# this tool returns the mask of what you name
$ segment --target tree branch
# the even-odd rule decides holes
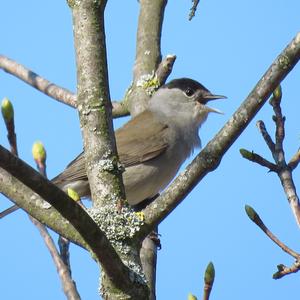
[[[286,267],[286,266],[282,264],[278,265],[277,266],[278,271],[277,272],[273,274],[273,279],[279,279],[289,274],[298,272],[300,269],[300,261],[298,260],[297,259],[291,267]]]
[[[156,70],[155,75],[156,78],[160,85],[164,84],[166,80],[172,71],[174,63],[176,59],[176,55],[173,55],[169,54],[161,61]]]
[[[70,91],[51,82],[24,66],[9,58],[0,54],[0,67],[6,72],[20,79],[33,87],[43,93],[54,99],[71,107],[76,107],[77,103],[76,95]],[[121,101],[119,102],[115,101],[111,104],[113,104],[113,117],[116,118],[128,115],[129,113],[127,106]]]
[[[0,169],[0,178],[1,188],[0,192],[13,202],[17,203],[18,207],[20,207],[44,224],[45,224],[59,234],[63,235],[74,243],[84,248],[88,247],[86,243],[83,239],[75,229],[68,221],[64,219],[58,211],[52,207],[41,197],[35,193],[28,187],[8,172],[1,168]],[[31,175],[31,169],[28,174]]]
[[[263,121],[262,120],[258,120],[256,124],[265,141],[271,152],[272,153],[276,152],[275,151],[275,144],[272,139],[268,132],[267,133],[266,127]]]
[[[0,55],[0,68],[14,76],[15,76],[43,93],[56,100],[72,107],[76,107],[76,97],[73,93],[68,90],[58,86],[37,74],[24,66],[9,58],[2,55]]]
[[[226,124],[197,156],[192,162],[155,201],[146,207],[143,211],[145,215],[145,225],[140,234],[146,234],[172,212],[175,208],[202,179],[208,173],[214,170],[219,164],[223,156],[230,147],[247,126],[275,89],[299,61],[300,57],[300,34],[299,32],[290,43],[277,58],[257,84],[253,90]]]
[[[106,5],[106,1],[94,1],[86,0],[79,3],[75,3],[71,6],[73,17],[73,23],[76,54],[78,95],[77,100],[78,110],[84,143],[86,168],[91,190],[91,196],[94,206],[101,207],[109,202],[125,199],[124,189],[117,189],[115,188],[122,185],[121,173],[118,166],[115,140],[112,122],[111,105],[108,87],[108,81],[105,38],[104,25],[104,10]],[[113,194],[116,199],[111,199]]]
[[[251,206],[247,205],[246,204],[245,209],[247,214],[250,219],[277,245],[285,252],[293,257],[298,260],[300,259],[300,254],[294,251],[278,239],[268,228],[264,223],[258,214]]]
[[[263,222],[260,217],[257,213],[251,206],[247,205],[246,204],[245,209],[245,210],[250,220],[254,222],[269,238],[285,252],[296,259],[295,263],[289,268],[282,264],[278,265],[277,267],[278,271],[277,272],[273,274],[273,279],[277,279],[281,278],[286,275],[297,272],[300,270],[300,254],[296,252],[290,248],[278,239],[267,227]]]
[[[36,226],[40,233],[43,239],[45,244],[49,251],[56,267],[57,268],[57,272],[61,280],[62,286],[67,299],[77,300],[81,299],[79,294],[76,288],[75,282],[72,279],[69,270],[68,266],[65,265],[58,252],[53,240],[50,235],[46,227],[41,223],[34,218],[29,215],[31,222]]]
[[[71,269],[70,264],[64,263],[63,256],[58,253],[56,246],[45,225],[40,222],[28,214],[30,220],[35,226],[39,230],[40,234],[43,239],[45,244],[49,251],[57,270],[58,275],[61,281],[62,286],[65,294],[68,299],[73,300],[81,300],[80,296],[76,287],[76,284],[73,280],[71,274]],[[33,157],[35,161],[40,174],[47,178],[46,169],[46,150],[41,142],[35,142],[33,146],[32,151]]]
[[[164,16],[164,11],[168,0],[140,0],[140,10],[138,24],[136,43],[136,54],[135,63],[133,71],[133,83],[128,95],[128,106],[132,116],[134,116],[141,112],[147,107],[147,103],[152,93],[161,85],[165,82],[171,71],[176,58],[176,55],[169,55],[161,62],[161,35]],[[140,257],[144,272],[147,279],[150,290],[150,300],[156,299],[155,295],[157,250],[155,243],[147,236],[142,244],[140,251]]]
[[[199,5],[200,0],[192,0],[193,4],[192,8],[190,9],[189,20],[190,21],[192,20],[195,15],[197,9],[198,3]]]
[[[288,164],[288,167],[292,170],[294,170],[298,165],[300,161],[300,149],[298,149],[298,150],[295,154],[291,159]]]
[[[92,213],[101,214],[101,209],[108,209],[112,212],[117,210],[119,203],[125,199],[125,192],[117,156],[116,145],[112,120],[112,108],[109,95],[104,20],[104,12],[107,0],[96,0],[73,1],[69,0],[68,3],[72,11],[77,70],[77,106],[84,143],[86,169],[90,187],[93,204]],[[102,267],[102,278],[101,282],[103,298],[115,299],[124,298],[134,295],[142,299],[149,292],[143,279],[132,281],[132,274],[138,275],[128,269],[119,257],[128,258],[128,253],[116,252],[110,242],[109,247],[112,254],[106,253],[99,261]],[[108,252],[103,247],[102,252]]]
[[[277,173],[279,177],[284,190],[291,209],[298,225],[300,228],[300,207],[299,198],[297,194],[295,185],[293,180],[292,171],[289,166],[286,162],[285,155],[283,147],[283,142],[285,135],[285,128],[284,124],[285,122],[285,118],[282,114],[281,108],[280,104],[282,95],[280,86],[274,91],[273,96],[270,101],[270,103],[273,108],[275,115],[273,119],[276,125],[276,131],[275,135],[276,139],[275,147],[275,151],[272,153],[278,168],[278,172]]]
[[[133,84],[128,95],[128,105],[131,115],[134,116],[143,111],[147,107],[147,103],[150,97],[145,86],[145,82],[148,82],[152,80],[156,69],[161,60],[161,45],[160,47],[162,26],[165,7],[167,3],[167,0],[140,0],[140,10],[136,43],[136,55],[133,76]],[[153,83],[157,85],[157,82]]]
[[[264,139],[270,150],[276,164],[270,162],[256,154],[248,152],[249,151],[243,149],[241,152],[244,158],[254,161],[260,165],[269,167],[271,171],[276,172],[280,180],[283,187],[289,203],[297,223],[300,228],[300,206],[299,199],[297,194],[295,185],[293,180],[292,171],[298,164],[299,159],[297,154],[292,158],[289,164],[286,163],[285,155],[283,147],[283,142],[285,135],[285,129],[284,125],[285,121],[285,118],[282,114],[281,108],[280,104],[282,95],[281,88],[279,85],[274,91],[272,97],[269,102],[273,109],[275,113],[273,119],[276,125],[275,144],[272,140],[269,134],[266,129],[263,121],[258,121],[257,124],[260,131]]]
[[[59,221],[63,217],[70,222],[82,238],[86,247],[91,250],[105,269],[111,278],[117,278],[115,283],[126,289],[130,288],[132,281],[128,279],[130,271],[124,265],[106,237],[86,211],[51,182],[45,178],[24,162],[13,155],[0,145],[0,167],[9,172],[12,176],[11,180],[7,179],[6,172],[0,169],[0,174],[1,192],[6,195],[14,194],[14,199],[24,197],[23,190],[17,190],[18,187],[22,186],[26,192],[30,189],[39,195],[56,209],[61,214]],[[22,203],[17,202],[19,206],[25,209],[23,204],[27,201],[26,207],[28,212],[37,219],[42,222],[43,220],[39,218],[38,213],[41,213],[41,203],[39,203],[39,210],[36,214],[34,210],[34,204],[36,204],[36,195],[31,197],[23,199]],[[52,229],[55,222],[53,211],[47,208],[47,213],[52,220],[49,225]],[[73,238],[65,235],[63,230],[60,234],[73,241]],[[82,241],[75,233],[76,241]],[[16,179],[22,182],[23,185],[17,184]],[[42,214],[45,215],[45,208]]]
[[[256,163],[262,166],[267,168],[271,171],[276,172],[278,171],[277,165],[271,162],[259,155],[253,152],[253,151],[251,152],[245,149],[240,149],[240,152],[243,157],[244,158],[248,160]]]

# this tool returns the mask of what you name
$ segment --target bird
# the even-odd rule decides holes
[[[183,162],[192,154],[195,148],[200,147],[201,143],[198,133],[199,128],[206,120],[210,112],[220,113],[220,111],[206,105],[209,101],[227,97],[213,94],[199,82],[188,78],[181,78],[173,80],[159,88],[150,99],[147,109],[131,119],[122,127],[115,132],[117,150],[120,162],[124,167],[123,177],[126,199],[129,204],[133,206],[138,204],[147,199],[151,199],[165,188],[175,176]],[[62,173],[52,179],[53,183],[64,190],[70,188],[76,191],[80,197],[90,197],[90,190],[85,169],[84,151],[66,167]]]
[[[183,163],[193,152],[197,148],[201,146],[201,141],[198,133],[201,126],[211,112],[222,113],[218,110],[206,105],[209,101],[226,98],[225,96],[212,94],[207,88],[195,80],[188,78],[177,78],[161,86],[150,98],[147,109],[135,116],[120,128],[115,131],[116,145],[119,159],[124,168],[123,177],[126,199],[130,206],[136,206],[160,193],[174,178]],[[81,198],[90,197],[90,189],[87,175],[85,169],[84,151],[72,160],[61,173],[52,179],[53,183],[66,192],[70,188],[76,191]],[[4,217],[1,212],[0,217]]]

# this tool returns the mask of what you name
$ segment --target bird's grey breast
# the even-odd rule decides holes
[[[168,133],[165,138],[168,145],[165,151],[156,157],[148,161],[133,166],[127,167],[123,174],[123,178],[126,192],[126,197],[130,205],[134,205],[147,198],[153,197],[162,190],[170,183],[177,173],[182,164],[191,153],[196,145],[194,140],[191,144],[191,139],[185,140],[180,134],[180,132],[171,126],[168,129]]]

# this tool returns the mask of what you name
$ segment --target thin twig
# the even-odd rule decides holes
[[[293,180],[292,171],[299,163],[299,155],[297,152],[288,165],[286,162],[285,155],[283,147],[283,142],[285,135],[285,118],[282,114],[280,103],[281,103],[282,93],[280,85],[279,85],[273,90],[273,95],[269,102],[272,107],[275,114],[273,117],[276,126],[275,139],[275,144],[266,129],[265,125],[263,121],[258,121],[257,126],[270,150],[276,164],[273,169],[277,174],[280,180],[286,195],[292,211],[296,221],[300,228],[300,206],[299,199],[297,194],[295,185]],[[270,168],[273,165],[264,158],[253,155],[252,156],[245,150],[244,150],[247,155],[243,156],[248,159],[256,162],[263,166],[270,163]]]
[[[276,125],[276,131],[275,135],[276,141],[275,146],[278,157],[274,160],[279,162],[283,159],[284,159],[283,150],[283,142],[285,135],[285,126],[284,128],[285,117],[283,117],[281,107],[280,105],[282,96],[281,86],[279,85],[274,91],[272,96],[269,102],[272,107],[275,114],[276,115],[272,117]]]
[[[192,3],[193,1],[193,5],[191,9],[190,8],[189,21],[193,20],[192,19],[195,15],[197,9],[198,3],[199,5],[200,0],[193,0]]]
[[[64,292],[68,299],[76,300],[75,299],[79,300],[80,296],[77,290],[76,285],[71,276],[71,269],[69,255],[69,241],[61,236],[60,237],[65,243],[64,252],[58,253],[57,249],[53,240],[48,232],[47,228],[41,223],[37,220],[29,215],[30,219],[40,232],[56,266],[64,291]],[[47,179],[46,168],[46,150],[41,142],[35,142],[33,146],[32,151],[33,157],[36,163],[37,168],[42,175]]]
[[[298,260],[300,259],[300,254],[296,252],[290,248],[278,239],[267,227],[262,220],[258,214],[251,206],[247,205],[246,204],[245,209],[247,214],[250,219],[276,244],[285,252],[287,253],[293,257]]]
[[[288,164],[288,167],[292,170],[294,170],[298,165],[300,161],[300,149],[298,149],[298,150],[295,154],[291,159]]]
[[[298,260],[294,262],[294,264],[290,267],[288,267],[282,264],[278,265],[277,266],[278,271],[277,272],[273,274],[273,279],[279,279],[287,275],[298,272],[300,269],[300,261]]]
[[[286,162],[285,155],[283,147],[283,142],[285,135],[285,118],[282,114],[281,105],[282,92],[280,85],[273,91],[273,96],[270,101],[270,105],[271,105],[275,114],[273,118],[276,126],[275,139],[276,137],[275,149],[272,153],[273,156],[278,168],[278,172],[277,173],[280,179],[282,185],[295,218],[298,225],[300,228],[300,207],[299,198],[297,194],[295,185],[293,179],[292,173],[292,169],[288,166]]]
[[[210,295],[212,288],[212,286],[208,284],[205,284],[204,287],[203,300],[209,300]]]
[[[273,163],[269,161],[261,156],[253,152],[253,151],[251,152],[245,149],[240,149],[240,152],[243,157],[248,160],[256,163],[269,169],[270,171],[277,172],[277,166]]]
[[[23,65],[5,56],[0,55],[0,67],[6,72],[20,79],[38,90],[43,93],[54,99],[71,107],[76,108],[77,100],[75,94],[70,91],[51,82],[29,69]],[[112,101],[113,109],[113,117],[116,118],[124,116],[129,115],[128,107],[122,101],[118,102],[116,101]]]
[[[65,294],[68,299],[76,299],[80,300],[81,299],[79,294],[77,290],[75,282],[72,279],[70,274],[69,269],[65,264],[57,250],[56,246],[47,229],[44,225],[29,215],[29,217],[33,224],[36,226],[40,233],[51,255],[55,265],[57,269],[57,272],[61,280],[61,281],[63,288]]]
[[[164,84],[166,80],[172,71],[174,63],[176,59],[176,55],[167,55],[161,62],[157,68],[156,72],[155,73],[157,79],[160,84],[160,85]]]
[[[57,269],[57,272],[60,278],[63,289],[65,294],[68,299],[73,300],[81,300],[80,296],[77,290],[75,282],[71,279],[71,273],[70,264],[65,264],[64,261],[58,252],[54,242],[47,229],[46,226],[34,218],[30,215],[28,215],[32,223],[36,226],[40,233],[52,257],[54,263]],[[32,151],[33,157],[35,161],[40,174],[47,178],[46,169],[46,152],[44,147],[41,142],[35,142],[33,146]]]
[[[32,71],[24,66],[9,58],[2,55],[0,55],[0,68],[14,76],[17,77],[26,83],[30,85],[40,91],[56,100],[68,105],[72,107],[76,107],[76,95],[68,90],[61,87],[51,82]]]
[[[6,126],[7,132],[7,138],[9,142],[11,151],[14,155],[18,156],[17,144],[17,140],[15,130],[14,114],[14,110],[12,102],[7,98],[2,99],[1,109],[3,118]]]
[[[268,132],[267,133],[266,127],[263,121],[262,120],[258,120],[256,124],[266,143],[272,153],[275,152],[275,144],[272,139]]]
[[[58,241],[59,248],[60,254],[60,256],[65,265],[68,269],[70,275],[71,277],[71,270],[70,259],[70,255],[69,251],[70,241],[62,236],[60,234]]]
[[[1,219],[5,217],[10,214],[19,209],[19,206],[14,204],[15,205],[13,205],[6,209],[0,212],[0,219]]]
[[[291,249],[278,239],[266,226],[261,219],[257,213],[251,206],[247,205],[245,207],[246,212],[248,216],[266,235],[284,251],[296,259],[295,263],[290,267],[286,267],[285,265],[281,264],[277,266],[278,271],[277,272],[273,274],[273,278],[276,279],[282,278],[284,276],[289,274],[298,272],[300,268],[300,254]]]
[[[9,142],[11,151],[13,154],[17,156],[18,155],[17,144],[17,137],[15,132],[14,119],[11,120],[13,121],[6,123],[8,133],[7,134],[7,138]]]
[[[31,221],[39,231],[52,257],[57,269],[57,272],[61,280],[64,291],[68,299],[76,300],[80,300],[80,297],[77,291],[76,286],[70,276],[70,273],[64,264],[48,231],[45,225],[44,225],[34,218],[28,214],[29,218]],[[46,153],[41,143],[35,143],[33,149],[36,151],[33,151],[33,155],[40,173],[46,178],[46,163],[45,165],[46,157]],[[14,129],[14,115],[12,112],[10,120],[5,119],[5,113],[4,116],[6,123],[12,125],[10,126],[7,125],[8,135],[7,134],[11,147],[11,153],[18,157],[18,153],[16,139],[16,135]],[[13,107],[11,103],[11,109],[13,113]],[[11,213],[11,208],[5,211],[10,211]]]

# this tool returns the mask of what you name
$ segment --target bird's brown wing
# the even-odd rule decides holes
[[[128,122],[122,127],[115,131],[117,148],[120,161],[125,168],[131,166],[148,161],[156,157],[165,151],[168,146],[166,139],[166,132],[167,126],[153,117],[152,113],[148,111],[142,113]],[[65,182],[70,182],[80,180],[87,180],[87,176],[85,170],[83,152],[73,160],[71,161],[63,172],[51,180],[56,184],[61,184]]]
[[[168,145],[166,138],[167,125],[157,120],[150,111],[145,111],[132,119],[122,127],[116,131],[116,141],[119,158],[121,163],[126,167],[148,161],[156,157],[162,153],[167,149]]]
[[[64,171],[54,178],[53,177],[52,182],[59,185],[64,183],[65,182],[71,182],[81,180],[88,180],[85,169],[84,152],[81,152],[74,160],[69,163]]]

